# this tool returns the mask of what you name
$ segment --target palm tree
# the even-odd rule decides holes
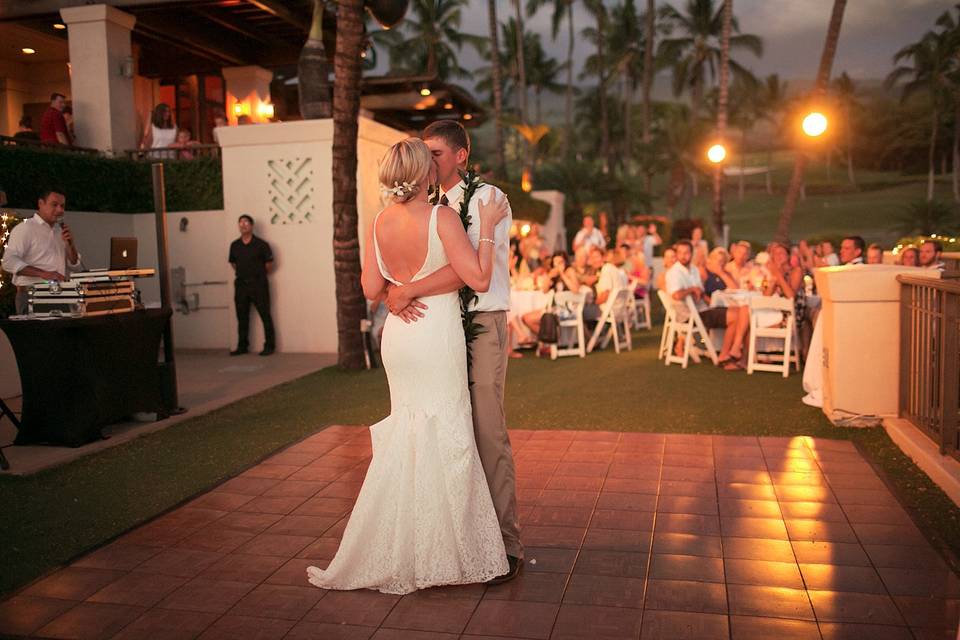
[[[410,7],[410,16],[406,18],[402,28],[375,32],[373,38],[387,45],[390,53],[391,72],[409,75],[434,75],[443,81],[458,77],[470,77],[470,72],[459,64],[458,52],[467,44],[482,53],[488,39],[461,31],[462,9],[467,6],[467,0],[412,0]]]
[[[855,83],[844,70],[832,83],[833,92],[843,112],[843,127],[845,134],[846,155],[848,179],[853,188],[857,187],[854,171],[853,158],[853,137],[854,125],[853,114],[860,109],[861,105],[857,99],[857,88]]]
[[[539,34],[534,33],[532,40],[534,47],[527,46],[532,55],[528,54],[527,71],[528,81],[534,92],[534,123],[542,123],[541,102],[541,96],[543,92],[558,94],[564,91],[565,86],[558,81],[559,74],[566,69],[566,63],[561,64],[557,59],[550,57],[543,48]]]
[[[337,35],[334,61],[333,136],[332,146],[334,234],[333,245],[338,334],[338,365],[348,369],[362,369],[365,363],[360,321],[366,316],[366,307],[360,283],[361,268],[358,235],[357,191],[357,146],[361,69],[364,44],[363,0],[339,0],[337,16]]]
[[[744,198],[747,140],[747,136],[760,116],[762,105],[761,84],[738,78],[732,85],[730,94],[731,110],[730,122],[739,129],[741,134],[740,153],[741,165],[738,180],[738,199],[742,202]]]
[[[954,65],[950,75],[953,88],[951,99],[953,104],[953,117],[952,174],[952,188],[955,201],[960,202],[960,153],[960,5],[957,5],[958,17],[954,18],[950,11],[946,11],[937,20],[936,24],[942,28],[945,36],[948,40],[948,46],[954,53]]]
[[[632,115],[634,95],[643,75],[644,51],[644,31],[641,20],[636,11],[633,0],[624,0],[624,3],[613,8],[611,15],[609,54],[612,66],[619,74],[623,94],[622,98],[623,104],[623,147],[622,160],[628,171],[631,165],[633,152],[632,135]]]
[[[488,15],[490,35],[491,69],[491,79],[494,109],[495,151],[495,176],[501,179],[506,179],[506,166],[503,130],[503,87],[501,59],[498,38],[498,22],[496,10],[496,0],[488,0]]]
[[[588,58],[582,77],[591,71],[598,75],[601,143],[601,155],[603,166],[603,172],[607,173],[611,164],[610,151],[609,120],[607,108],[607,76],[608,62],[605,50],[606,45],[607,13],[603,0],[585,0],[586,7],[596,20],[596,27],[585,29],[583,34],[596,45],[596,53],[592,56],[594,63]]]
[[[659,51],[665,61],[673,65],[673,92],[678,96],[687,88],[690,92],[693,117],[698,117],[703,100],[707,81],[707,73],[713,79],[719,66],[722,54],[719,42],[723,31],[723,6],[715,7],[714,0],[688,0],[683,13],[668,4],[662,8],[662,18],[683,34],[679,37],[667,38],[660,43]],[[760,57],[763,52],[763,43],[760,37],[750,34],[740,34],[738,20],[731,16],[731,32],[739,35],[732,35],[729,40],[729,50],[746,50]],[[730,58],[729,69],[736,76],[748,76],[750,72]]]
[[[812,99],[816,100],[825,94],[829,79],[840,33],[846,0],[834,0],[833,8],[816,80],[812,95]],[[787,242],[793,217],[802,186],[807,157],[801,149],[796,154],[794,168],[775,236],[776,241]]]
[[[727,120],[729,73],[729,60],[730,38],[733,14],[733,0],[723,0],[722,8],[720,54],[719,87],[717,118],[717,136],[721,141],[725,141]],[[717,237],[723,237],[724,214],[722,193],[723,189],[723,172],[721,163],[717,163],[714,170],[712,211],[714,229]]]
[[[573,97],[574,93],[573,74],[573,57],[575,38],[574,20],[573,9],[575,0],[552,0],[553,10],[551,22],[551,36],[554,41],[558,37],[560,23],[566,18],[568,29],[568,36],[567,59],[565,64],[567,77],[565,99],[565,118],[564,155],[569,155],[572,148],[573,132]],[[528,0],[527,7],[527,13],[531,16],[551,0]]]
[[[910,79],[903,87],[901,93],[901,103],[920,93],[927,93],[931,99],[929,158],[927,200],[932,202],[934,195],[935,155],[941,110],[951,89],[950,72],[954,62],[954,53],[951,49],[951,39],[947,32],[936,33],[931,31],[924,35],[919,42],[908,45],[897,52],[894,56],[894,64],[907,60],[912,61],[912,66],[898,66],[887,76],[886,83],[889,88],[906,78]]]
[[[322,23],[324,11],[324,0],[314,0],[311,29],[298,61],[298,94],[300,111],[303,119],[331,118],[332,107],[328,75],[329,70],[327,54],[324,49],[322,35]]]
[[[645,40],[643,70],[643,116],[643,132],[642,137],[645,148],[651,144],[651,94],[654,71],[654,60],[653,56],[655,35],[655,0],[647,0],[647,9],[645,17]],[[645,189],[649,194],[652,189],[652,175],[645,170]]]

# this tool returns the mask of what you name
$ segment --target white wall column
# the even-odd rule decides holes
[[[271,104],[270,97],[270,86],[273,76],[273,72],[258,66],[243,66],[222,68],[222,74],[225,80],[227,97],[225,105],[228,119],[231,124],[236,124],[239,115],[247,115],[256,123],[268,122],[272,116],[272,107],[265,107]]]
[[[135,148],[138,141],[134,103],[131,33],[136,17],[104,4],[63,8],[60,13],[68,29],[71,72],[71,90],[78,145],[117,152]]]

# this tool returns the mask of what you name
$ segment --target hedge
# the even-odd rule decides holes
[[[519,185],[500,182],[492,182],[504,192],[508,199],[514,219],[525,220],[540,224],[546,223],[550,214],[551,204],[534,198],[528,193],[523,191]]]
[[[54,185],[66,192],[68,209],[76,211],[138,213],[153,211],[151,163],[146,162],[71,153],[4,146],[0,148],[0,188],[6,191],[9,208],[35,209],[38,193],[46,186]],[[223,208],[222,170],[219,158],[164,161],[168,211],[218,210]]]

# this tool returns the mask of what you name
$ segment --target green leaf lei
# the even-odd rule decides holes
[[[469,309],[471,305],[478,300],[477,294],[469,286],[465,286],[459,290],[462,321],[467,349],[467,362],[469,367],[471,360],[470,344],[481,334],[487,330],[475,320],[477,311]],[[460,174],[465,184],[463,198],[459,207],[459,215],[465,230],[469,228],[471,221],[469,211],[470,202],[475,193],[484,183],[478,174],[472,169]]]

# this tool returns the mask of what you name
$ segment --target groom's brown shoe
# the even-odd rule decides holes
[[[508,572],[492,579],[487,582],[487,585],[493,586],[505,583],[515,578],[519,575],[523,563],[523,559],[508,555],[507,557],[508,565]]]

